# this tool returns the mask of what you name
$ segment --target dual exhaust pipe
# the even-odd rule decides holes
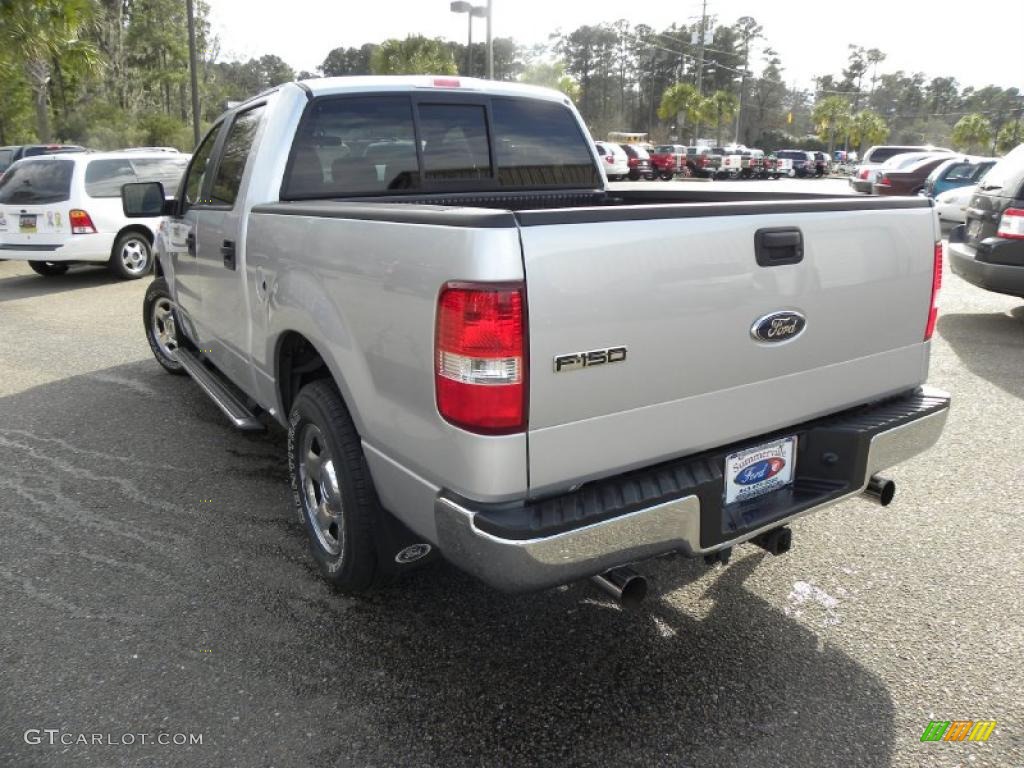
[[[622,607],[631,608],[641,605],[648,591],[647,579],[629,566],[621,566],[592,577],[591,581],[602,590],[614,598]],[[882,507],[888,506],[894,499],[896,488],[894,481],[881,475],[873,475],[862,494]],[[791,530],[782,526],[755,537],[752,541],[773,554],[778,555],[787,552],[791,546]],[[727,554],[723,561],[729,560]]]

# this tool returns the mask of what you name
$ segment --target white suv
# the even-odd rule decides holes
[[[124,183],[143,181],[161,181],[168,190],[175,190],[191,155],[156,152],[123,152],[58,154],[23,159],[10,166],[0,179],[0,259],[28,261],[33,270],[44,276],[61,275],[75,262],[107,263],[113,273],[125,279],[142,278],[152,267],[152,243],[161,219],[127,219],[122,212],[121,190]]]

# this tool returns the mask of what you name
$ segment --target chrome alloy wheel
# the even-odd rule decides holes
[[[173,304],[169,298],[162,297],[154,303],[151,318],[151,328],[154,339],[161,353],[171,360],[175,360],[178,347],[176,324],[173,312]]]
[[[149,255],[148,244],[140,238],[133,237],[125,240],[121,248],[119,255],[120,260],[125,270],[133,275],[138,275],[143,273],[148,269],[149,263]]]
[[[302,429],[299,445],[300,449],[298,455],[302,502],[304,511],[324,551],[333,556],[340,555],[344,546],[344,514],[342,498],[338,483],[333,456],[329,447],[319,428],[311,423],[306,423]]]

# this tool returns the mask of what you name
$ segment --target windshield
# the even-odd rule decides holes
[[[74,165],[72,161],[41,159],[20,161],[11,166],[0,181],[0,204],[43,204],[60,202],[70,199],[70,184]]]
[[[984,191],[1001,190],[1004,196],[1019,197],[1024,191],[1024,145],[1023,143],[994,164],[988,171],[979,185],[979,189]]]

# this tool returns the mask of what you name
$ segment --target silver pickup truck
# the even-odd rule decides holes
[[[361,591],[436,553],[499,589],[524,592],[595,576],[614,589],[638,583],[624,567],[671,551],[725,562],[732,547],[749,540],[777,553],[788,550],[792,519],[861,494],[888,504],[895,486],[878,473],[927,449],[940,437],[950,398],[925,386],[942,262],[934,213],[926,198],[872,198],[723,190],[706,183],[682,189],[609,189],[586,128],[570,102],[558,92],[523,85],[450,78],[327,78],[283,85],[228,111],[203,138],[173,199],[157,184],[126,185],[123,197],[128,216],[162,215],[155,279],[145,296],[144,327],[157,361],[171,373],[188,373],[238,428],[258,429],[273,420],[288,429],[288,458],[295,509],[325,577],[344,590]]]

